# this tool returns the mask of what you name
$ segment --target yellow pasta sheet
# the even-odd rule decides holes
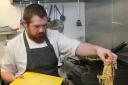
[[[63,80],[65,80],[63,78],[52,76],[44,74],[37,73],[31,72],[27,72],[23,74],[24,76],[24,78],[21,78],[17,79],[10,84],[11,85],[61,85]]]

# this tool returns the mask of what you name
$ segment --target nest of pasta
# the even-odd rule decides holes
[[[97,76],[98,80],[99,78],[99,83],[102,85],[113,85],[114,77],[115,73],[115,69],[117,69],[117,63],[116,62],[110,63],[106,62],[105,61],[103,70],[102,74]]]

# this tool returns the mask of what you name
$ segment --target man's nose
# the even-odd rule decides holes
[[[44,32],[45,30],[45,28],[44,27],[40,27],[39,30],[39,32]]]

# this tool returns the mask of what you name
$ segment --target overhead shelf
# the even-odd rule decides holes
[[[12,34],[16,34],[18,29],[13,29],[9,26],[2,26],[4,27],[0,27],[0,35],[7,35]]]
[[[17,34],[17,32],[13,31],[9,31],[11,32],[0,32],[0,35],[8,35],[13,34]]]
[[[38,1],[41,3],[57,3],[61,2],[59,3],[64,2],[77,2],[77,0],[16,0],[12,0],[12,4],[19,4],[20,2],[21,1],[24,3],[22,4],[27,4],[31,1],[34,3],[38,3]],[[88,0],[80,0],[80,2],[84,2]]]

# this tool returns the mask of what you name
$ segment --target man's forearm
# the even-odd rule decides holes
[[[15,76],[10,72],[1,72],[1,75],[2,79],[9,83],[10,83],[15,80]]]
[[[91,56],[96,55],[95,58],[97,56],[104,62],[109,61],[107,62],[112,62],[117,60],[117,55],[111,52],[111,50],[104,48],[99,46],[86,43],[79,43],[81,44],[77,47],[76,51],[76,55],[79,57],[89,56],[87,57]]]
[[[80,43],[76,50],[76,55],[79,56],[88,56],[97,55],[97,46],[87,43]]]

